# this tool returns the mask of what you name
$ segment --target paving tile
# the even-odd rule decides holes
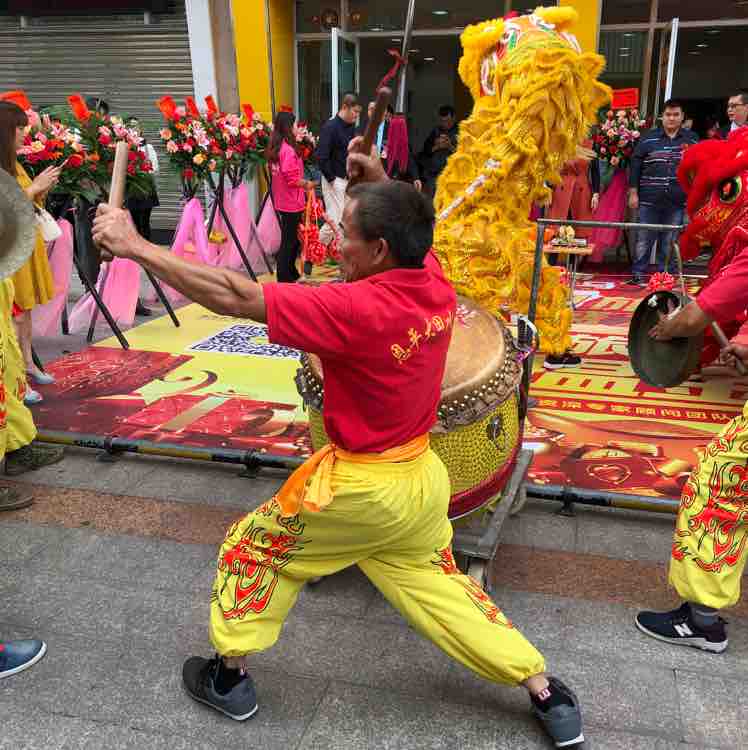
[[[135,729],[192,737],[222,747],[255,747],[270,750],[284,750],[297,747],[306,728],[310,723],[327,686],[325,679],[293,676],[286,673],[256,669],[252,672],[258,692],[259,712],[248,722],[235,722],[192,700],[183,689],[181,675],[182,661],[193,653],[190,644],[160,649],[143,644],[130,649],[124,656],[119,670],[112,676],[119,703],[119,721],[126,721]]]
[[[55,572],[66,577],[102,582],[107,581],[120,581],[152,589],[193,590],[196,579],[209,564],[215,567],[216,547],[211,545],[182,544],[174,541],[125,535],[100,534],[88,529],[62,529],[57,532],[58,538],[57,543],[34,554],[31,570],[38,572]]]
[[[681,737],[681,728],[677,693],[673,671],[659,667],[601,657],[592,659],[586,654],[568,648],[560,649],[548,648],[543,651],[549,672],[559,677],[578,695],[586,720],[591,724],[614,730],[651,734],[670,739]],[[442,697],[446,700],[467,705],[499,705],[518,712],[529,710],[526,692],[521,688],[509,688],[492,684],[479,678],[459,664],[454,663],[449,674],[448,688]]]
[[[120,494],[137,494],[137,489],[144,476],[155,470],[155,466],[143,461],[139,456],[125,456],[113,463],[107,463],[96,460],[97,451],[66,447],[65,460],[22,476],[18,481],[22,483],[31,482],[44,485],[98,490]]]
[[[298,617],[288,620],[276,645],[267,651],[253,656],[252,660],[258,667],[269,671],[290,669],[297,674],[314,676],[416,695],[429,696],[439,695],[445,687],[445,676],[449,668],[450,659],[432,644],[407,627],[381,623],[370,623],[356,618],[334,617],[323,619]]]
[[[748,698],[745,688],[745,679],[740,679],[676,670],[676,680],[685,731],[685,739],[697,745],[705,745],[710,742],[715,746],[734,749],[748,746]]]
[[[100,641],[90,642],[83,640],[41,632],[37,635],[47,642],[48,650],[44,658],[31,668],[2,681],[0,688],[0,699],[24,705],[29,704],[46,713],[64,713],[69,716],[82,717],[95,717],[102,720],[115,715],[118,708],[112,692],[113,677],[122,654],[121,645],[108,645]]]
[[[576,542],[576,518],[558,515],[556,504],[545,503],[542,507],[536,503],[530,503],[516,516],[509,516],[502,525],[501,536],[501,544],[512,544],[545,549],[574,551]]]
[[[162,750],[218,750],[217,746],[182,736],[153,734],[135,730],[123,725],[115,725],[48,713],[24,704],[5,703],[0,692],[0,702],[4,716],[0,748],[18,750],[37,750],[41,748],[60,750],[139,750],[145,748],[158,748]]]
[[[74,636],[99,637],[109,640],[121,639],[124,635],[127,613],[134,607],[139,595],[137,590],[120,584],[110,584],[71,580],[48,574],[27,574],[21,586],[4,597],[3,607],[11,618],[10,622],[36,627],[44,627],[56,633]]]
[[[594,658],[613,658],[671,669],[683,668],[705,674],[748,677],[748,620],[734,618],[729,630],[729,649],[723,654],[713,654],[698,650],[664,643],[642,633],[635,627],[634,618],[639,608],[601,602],[588,602],[581,600],[563,599],[564,615],[559,630],[559,636],[565,644],[578,651],[588,653]]]
[[[35,556],[37,552],[43,553],[55,547],[62,541],[62,529],[55,527],[46,527],[14,522],[0,523],[0,560],[4,563],[10,563],[27,560]]]
[[[485,750],[489,748],[510,747],[518,749],[548,747],[538,743],[541,738],[538,731],[536,742],[521,729],[514,733],[511,744],[498,744],[500,721],[489,712],[476,709],[469,711],[434,700],[425,700],[386,691],[370,690],[361,687],[337,683],[332,683],[298,750],[432,750],[455,748],[462,750]]]
[[[585,726],[585,742],[582,746],[583,750],[697,750],[697,746],[674,740],[669,740],[649,735],[639,735],[626,732],[612,732],[592,726]],[[698,750],[705,750],[701,746]]]
[[[598,554],[618,559],[661,562],[667,560],[670,553],[675,517],[650,514],[645,518],[640,514],[630,514],[621,512],[617,515],[590,510],[577,512],[577,534],[576,551],[583,554]]]
[[[363,617],[368,611],[374,599],[379,595],[376,589],[356,565],[322,579],[319,583],[305,586],[300,593],[295,610],[323,615],[333,614],[337,616]]]

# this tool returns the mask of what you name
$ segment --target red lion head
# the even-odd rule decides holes
[[[721,267],[730,261],[730,257],[722,257],[728,245],[725,241],[732,230],[748,231],[748,127],[733,132],[727,140],[708,140],[686,149],[678,171],[678,179],[687,194],[687,204],[690,223],[680,239],[683,259],[691,259],[699,255],[704,247],[710,246],[714,253],[713,264]]]

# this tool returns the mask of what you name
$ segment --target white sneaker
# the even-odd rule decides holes
[[[27,386],[26,392],[24,398],[24,403],[26,406],[30,406],[38,404],[43,401],[43,396],[37,391]]]

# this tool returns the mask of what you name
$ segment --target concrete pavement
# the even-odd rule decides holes
[[[71,450],[65,461],[22,478],[34,488],[37,503],[30,509],[0,515],[0,635],[5,638],[38,636],[48,641],[49,654],[34,668],[0,682],[0,748],[261,748],[265,750],[442,749],[470,750],[547,748],[551,746],[532,718],[523,691],[490,685],[476,678],[412,632],[356,568],[304,590],[275,648],[253,659],[260,709],[252,721],[235,723],[188,699],[181,688],[181,663],[190,654],[210,655],[206,632],[208,601],[218,541],[231,519],[262,503],[282,481],[282,474],[264,473],[252,480],[237,477],[237,468],[129,455],[112,464],[99,462],[94,452]],[[519,516],[507,520],[492,575],[496,601],[547,657],[550,669],[577,690],[585,712],[587,748],[618,750],[734,749],[748,746],[748,601],[730,616],[730,649],[721,656],[655,643],[634,629],[633,616],[639,607],[664,607],[676,601],[664,584],[673,518],[634,513],[579,509],[575,518],[558,517],[555,504],[531,501]],[[59,338],[39,343],[44,357],[81,347],[81,339]]]

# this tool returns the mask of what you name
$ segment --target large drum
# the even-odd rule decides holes
[[[451,482],[450,518],[455,519],[479,509],[499,496],[512,471],[520,444],[519,387],[522,375],[522,357],[511,335],[500,320],[466,298],[458,297],[458,307],[443,382],[437,423],[431,433],[431,446],[446,465]],[[296,380],[299,391],[308,409],[313,446],[315,451],[328,442],[322,419],[324,385],[320,360],[314,355],[304,354]]]

